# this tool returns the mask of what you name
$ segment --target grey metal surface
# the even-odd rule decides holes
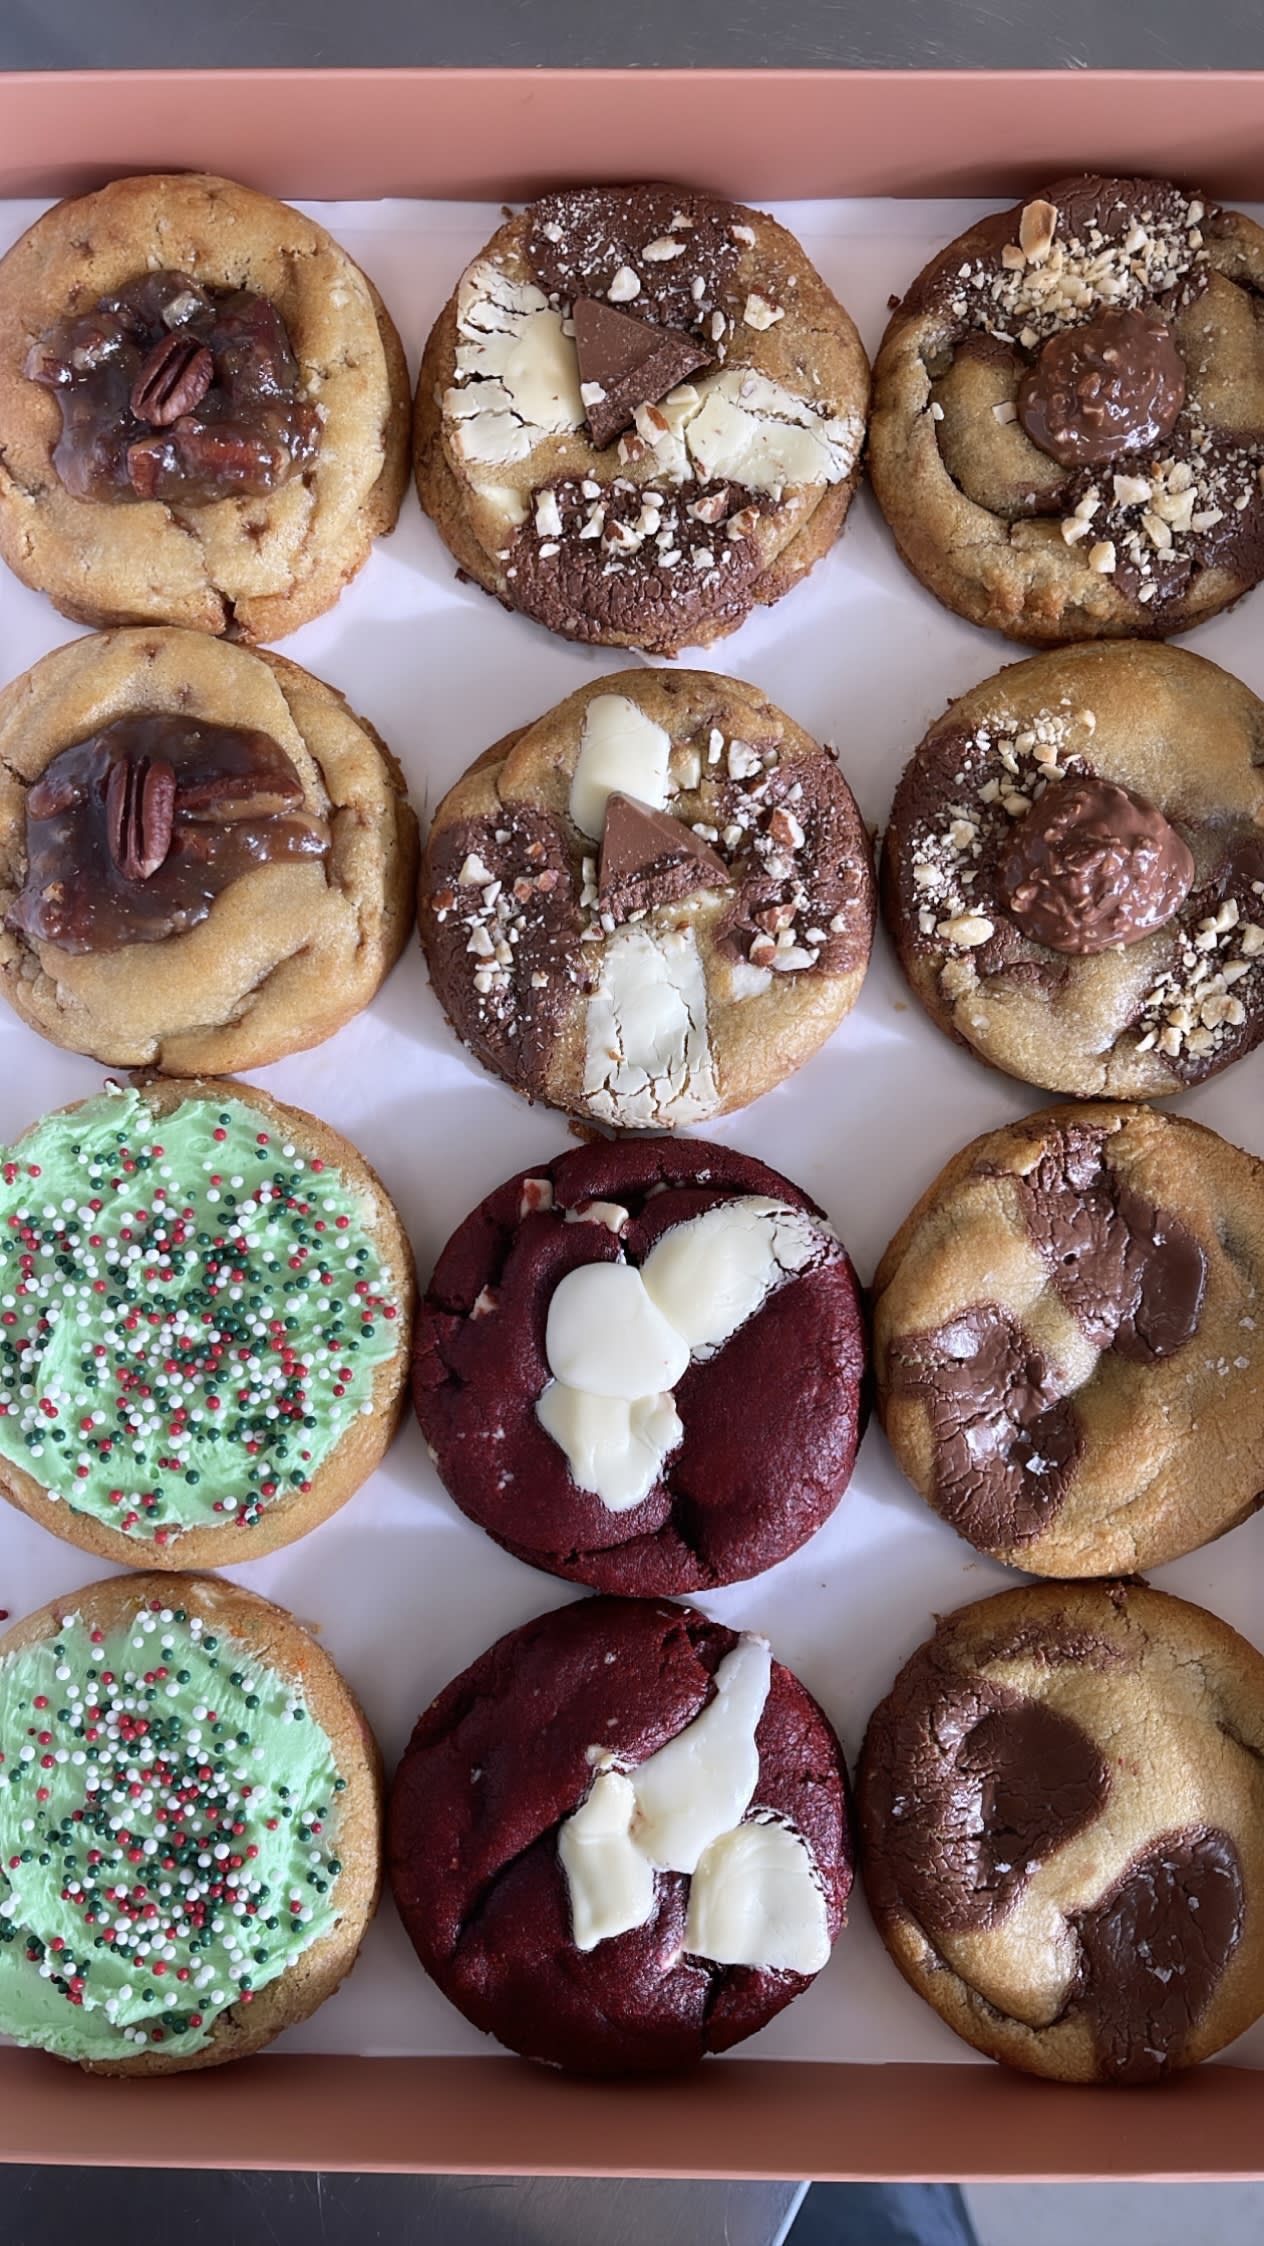
[[[1240,68],[1264,66],[1264,20],[1258,0],[1211,0],[1194,8],[1182,0],[637,0],[353,0],[238,0],[157,10],[151,0],[0,0],[0,68],[232,65],[391,65],[844,66]]]

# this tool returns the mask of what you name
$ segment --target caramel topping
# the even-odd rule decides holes
[[[274,740],[259,732],[156,715],[121,719],[59,753],[26,792],[27,876],[5,923],[10,929],[70,952],[96,954],[181,933],[206,918],[216,897],[234,882],[263,864],[324,857],[330,845],[327,826],[303,810],[303,785],[290,759]]]

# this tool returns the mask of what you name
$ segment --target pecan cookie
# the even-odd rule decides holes
[[[879,1930],[903,1976],[960,2036],[990,2057],[1055,2081],[1121,2084],[1152,2082],[1213,2055],[1264,2013],[1264,1661],[1251,1645],[1203,1609],[1139,1585],[1027,1585],[957,1610],[905,1666],[870,1721],[857,1776],[865,1887]]]
[[[479,758],[438,807],[425,856],[420,891],[420,928],[435,990],[457,1033],[484,1064],[530,1097],[621,1128],[676,1127],[734,1110],[781,1081],[827,1038],[856,1000],[868,960],[875,906],[868,840],[853,797],[829,754],[750,686],[705,672],[639,669],[599,680]]]
[[[792,588],[838,537],[858,477],[869,391],[868,363],[854,327],[791,235],[765,214],[692,190],[646,185],[565,190],[545,197],[505,223],[463,275],[428,344],[418,385],[415,442],[419,496],[464,571],[505,605],[572,639],[674,655],[683,645],[707,645]]]
[[[1047,1110],[977,1139],[948,1164],[889,1245],[874,1282],[875,1356],[881,1419],[900,1464],[918,1489],[963,1537],[1007,1563],[1043,1575],[1106,1575],[1159,1566],[1239,1524],[1264,1497],[1264,1164],[1189,1119],[1105,1102]]]
[[[407,1379],[413,1283],[409,1245],[383,1184],[345,1138],[311,1116],[238,1083],[156,1080],[135,1091],[118,1087],[42,1118],[0,1157],[0,1495],[55,1535],[115,1563],[175,1569],[244,1564],[294,1540],[341,1508],[382,1459],[397,1425]]]
[[[260,1066],[324,1040],[370,1001],[407,941],[417,858],[416,825],[392,754],[336,692],[283,658],[174,629],[145,628],[81,639],[50,654],[0,695],[0,991],[29,1023],[54,1042],[111,1064],[210,1075]]]
[[[394,1781],[388,1820],[387,1867],[402,1921],[428,1974],[472,2024],[525,2056],[586,2073],[673,2070],[729,2048],[759,2030],[812,1982],[844,1922],[853,1861],[842,1753],[822,1711],[758,1635],[736,1633],[690,1609],[658,1601],[596,1597],[542,1616],[502,1638],[447,1687],[419,1719]]]
[[[1264,1034],[1264,704],[1229,673],[1188,652],[1133,642],[1086,644],[1022,661],[968,691],[933,723],[897,787],[882,858],[882,907],[910,986],[938,1025],[993,1066],[1053,1092],[1153,1098],[1202,1082],[1256,1046]]]
[[[463,1222],[441,1255],[425,1299],[415,1347],[412,1393],[440,1475],[462,1509],[519,1558],[612,1594],[678,1594],[752,1577],[800,1547],[835,1509],[850,1477],[864,1417],[866,1342],[856,1273],[823,1213],[779,1173],[729,1149],[693,1139],[599,1142],[508,1180]]]
[[[1062,180],[1021,206],[982,219],[930,261],[894,313],[876,364],[870,456],[874,489],[908,566],[943,603],[974,622],[1036,644],[1185,631],[1230,604],[1264,576],[1264,229],[1163,181],[1085,177]]]
[[[253,642],[275,640],[330,607],[367,558],[374,537],[393,528],[408,475],[408,374],[397,332],[370,281],[320,226],[282,203],[226,180],[193,174],[128,178],[47,212],[0,262],[0,554],[25,582],[47,593],[61,613],[90,626],[164,621]]]

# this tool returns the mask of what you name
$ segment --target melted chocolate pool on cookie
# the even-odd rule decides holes
[[[157,271],[104,298],[88,313],[67,318],[34,343],[25,362],[28,378],[53,391],[61,408],[62,430],[52,460],[63,485],[75,497],[99,501],[155,500],[170,505],[199,506],[229,497],[263,496],[281,486],[315,457],[320,431],[318,411],[301,396],[301,377],[284,320],[274,304],[252,291],[206,287],[178,271]]]
[[[167,714],[120,719],[55,756],[26,793],[27,879],[5,922],[10,929],[68,952],[99,953],[179,934],[207,918],[216,896],[261,865],[323,858],[329,851],[328,827],[303,810],[303,785],[291,760],[271,737],[254,730],[213,725]]]

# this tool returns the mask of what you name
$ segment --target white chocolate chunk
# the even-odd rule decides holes
[[[755,1313],[784,1278],[800,1273],[821,1254],[823,1228],[804,1211],[770,1198],[752,1196],[726,1201],[668,1231],[655,1245],[641,1269],[644,1286],[653,1303],[687,1341],[693,1359],[708,1359]]]
[[[801,1836],[778,1821],[750,1821],[718,1836],[702,1855],[691,1883],[684,1940],[685,1951],[720,1963],[807,1974],[819,1972],[828,1960],[830,1948],[825,1898],[814,1872],[811,1856]]]
[[[457,384],[445,393],[443,406],[454,450],[466,463],[503,464],[525,459],[544,436],[578,430],[584,418],[574,340],[563,332],[562,317],[533,284],[514,282],[490,261],[479,259],[467,270],[458,288]]]
[[[594,839],[601,837],[608,795],[618,790],[660,811],[667,805],[671,741],[669,735],[625,695],[603,694],[595,696],[586,706],[578,756],[570,790],[569,813],[577,828]]]
[[[669,1393],[641,1397],[633,1401],[586,1393],[555,1380],[546,1388],[536,1404],[537,1419],[566,1455],[570,1476],[576,1487],[597,1496],[610,1513],[626,1512],[641,1504],[660,1478],[664,1463],[682,1440],[683,1428]]]
[[[549,1303],[545,1341],[547,1361],[555,1380],[595,1397],[628,1400],[653,1398],[674,1387],[690,1362],[688,1344],[651,1301],[639,1271],[625,1263],[593,1262],[577,1266],[560,1280]]]
[[[760,1768],[755,1736],[771,1682],[771,1651],[765,1639],[744,1634],[715,1670],[715,1694],[694,1721],[630,1774],[637,1801],[631,1830],[639,1847],[657,1867],[692,1873],[711,1842],[740,1822],[753,1797]]]
[[[751,369],[727,368],[703,386],[699,407],[684,425],[685,444],[701,478],[727,478],[757,491],[778,490],[785,486],[831,484],[844,480],[855,464],[862,432],[854,417],[826,418],[786,388]]]
[[[623,924],[608,938],[600,964],[601,979],[586,1008],[585,1106],[592,1116],[626,1126],[699,1121],[714,1112],[720,1096],[710,1049],[705,971],[692,928],[656,934],[643,922]]]
[[[653,1911],[656,1885],[653,1867],[631,1839],[629,1829],[636,1804],[630,1778],[608,1767],[598,1770],[585,1802],[562,1824],[558,1842],[559,1856],[568,1883],[573,1939],[578,1950],[589,1951],[600,1942],[645,1923]]]

